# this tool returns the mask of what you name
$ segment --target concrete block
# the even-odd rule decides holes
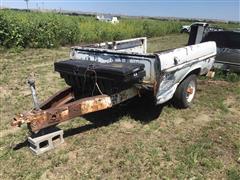
[[[53,149],[57,146],[63,143],[64,143],[63,134],[63,130],[62,130],[58,128],[52,128],[47,130],[41,131],[41,132],[30,137],[28,137],[28,141],[30,145],[29,147],[32,152],[37,155],[38,155]]]

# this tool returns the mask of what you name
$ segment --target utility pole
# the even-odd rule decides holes
[[[29,4],[29,0],[23,0],[25,1],[27,6],[27,11],[29,9],[28,2]]]

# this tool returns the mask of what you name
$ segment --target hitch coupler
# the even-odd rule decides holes
[[[39,110],[40,109],[39,102],[37,97],[35,85],[35,81],[33,79],[29,79],[28,82],[28,83],[30,87],[33,101],[34,107],[35,110]]]

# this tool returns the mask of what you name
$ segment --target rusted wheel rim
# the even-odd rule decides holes
[[[186,96],[187,102],[189,102],[190,103],[193,99],[195,95],[196,89],[196,85],[194,81],[190,81],[190,83],[189,83],[187,88],[186,91]]]

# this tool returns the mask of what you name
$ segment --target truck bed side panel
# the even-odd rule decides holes
[[[199,70],[200,75],[206,74],[210,70],[213,65],[215,59],[216,51],[216,46],[215,42],[206,42],[208,43],[203,43],[176,49],[166,53],[159,54],[159,58],[161,63],[161,74],[162,74],[156,96],[157,104],[161,104],[171,99],[173,96],[179,84],[188,74],[195,70]]]

